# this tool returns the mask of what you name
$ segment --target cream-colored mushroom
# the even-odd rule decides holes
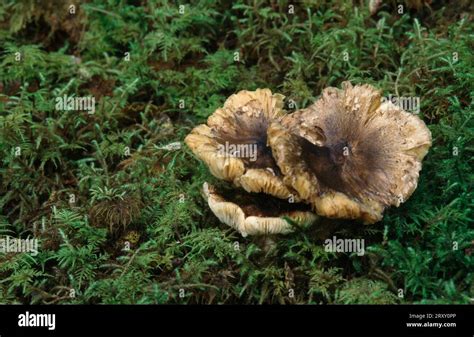
[[[278,120],[285,115],[283,108],[283,96],[278,94],[272,94],[269,89],[258,89],[254,91],[242,91],[229,97],[222,108],[217,109],[208,119],[206,124],[198,125],[185,139],[186,143],[196,156],[205,162],[214,176],[220,179],[232,182],[237,186],[244,188],[247,192],[266,193],[284,199],[290,198],[296,201],[295,192],[283,183],[281,173],[272,155],[271,150],[267,143],[267,129],[270,123]]]
[[[273,121],[268,130],[268,140],[273,154],[287,185],[297,191],[299,197],[312,205],[317,214],[333,218],[359,219],[366,223],[379,221],[385,208],[392,205],[397,206],[408,199],[417,186],[421,162],[431,145],[431,133],[421,119],[415,115],[404,111],[390,102],[382,102],[381,93],[370,85],[361,85],[353,86],[345,81],[342,89],[326,88],[319,99],[309,107],[286,116],[280,121]]]
[[[211,210],[221,222],[225,223],[239,232],[243,236],[265,234],[286,234],[292,232],[294,229],[293,225],[284,218],[287,218],[296,224],[303,227],[312,224],[318,217],[302,204],[293,204],[283,200],[261,195],[235,191],[232,195],[226,198],[216,192],[215,188],[207,183],[203,184],[203,194]]]

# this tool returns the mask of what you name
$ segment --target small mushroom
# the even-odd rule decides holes
[[[258,89],[254,91],[242,91],[229,97],[222,108],[217,109],[208,119],[206,124],[202,124],[193,129],[191,133],[184,139],[186,143],[196,156],[205,162],[214,176],[220,179],[232,182],[237,186],[244,188],[247,192],[266,193],[284,199],[291,198],[298,202],[294,196],[296,193],[288,188],[283,182],[281,172],[272,155],[271,149],[267,144],[267,129],[271,122],[278,120],[285,115],[283,108],[283,96],[278,94],[272,94],[269,89]]]
[[[284,182],[298,192],[300,198],[310,203],[318,215],[334,218],[360,219],[365,223],[373,223],[381,219],[384,209],[391,205],[397,206],[408,199],[416,187],[422,160],[431,145],[431,133],[420,118],[399,108],[390,102],[382,102],[380,92],[368,84],[353,86],[345,81],[342,89],[326,88],[319,99],[309,107],[286,116],[280,122],[274,121],[268,130],[268,140],[277,163],[284,176]]]
[[[294,230],[294,225],[305,227],[310,225],[318,218],[315,214],[311,212],[309,205],[296,203],[289,203],[286,201],[268,196],[256,194],[251,194],[241,191],[232,191],[226,194],[221,193],[217,193],[215,187],[204,182],[202,192],[211,210],[221,222],[225,223],[239,232],[243,236],[265,234],[287,234]]]

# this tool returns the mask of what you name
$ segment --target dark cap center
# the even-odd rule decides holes
[[[328,146],[329,149],[330,159],[334,164],[338,165],[342,165],[350,154],[350,149],[347,142],[343,141],[332,146]]]

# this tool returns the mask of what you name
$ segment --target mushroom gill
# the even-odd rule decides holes
[[[309,205],[289,202],[269,196],[263,196],[259,194],[251,194],[241,191],[234,191],[217,193],[215,187],[204,182],[202,192],[211,210],[221,222],[225,223],[239,232],[243,236],[265,234],[286,234],[291,232],[295,229],[294,225],[301,227],[305,227],[311,224],[317,219],[316,214],[312,213]]]
[[[271,122],[279,120],[285,114],[283,110],[283,96],[278,94],[272,94],[269,89],[258,89],[254,91],[242,91],[229,97],[222,108],[217,109],[208,119],[206,124],[202,124],[196,127],[192,131],[185,139],[186,143],[196,156],[205,162],[214,176],[220,179],[232,182],[237,186],[244,188],[247,192],[266,193],[282,199],[294,198],[295,192],[289,189],[283,182],[280,170],[274,159],[270,148],[267,144],[267,129]]]
[[[344,81],[342,90],[335,88],[326,88],[319,99],[311,106],[284,117],[279,121],[273,121],[268,130],[268,140],[277,163],[284,176],[284,182],[298,192],[300,198],[310,203],[319,215],[334,218],[360,219],[367,223],[372,223],[381,219],[385,208],[392,205],[398,206],[412,194],[416,187],[422,160],[431,144],[431,133],[420,118],[401,109],[389,102],[382,103],[380,92],[368,84],[354,86]]]

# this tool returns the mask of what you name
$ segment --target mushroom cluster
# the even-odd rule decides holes
[[[368,225],[381,220],[383,212],[387,207],[399,205],[407,200],[416,188],[422,161],[431,145],[431,133],[421,119],[388,101],[384,102],[379,91],[369,85],[352,85],[345,81],[340,89],[330,87],[324,89],[319,99],[307,108],[288,114],[283,109],[283,95],[273,93],[268,89],[258,89],[254,91],[242,91],[229,97],[222,108],[217,109],[208,119],[206,124],[199,125],[186,137],[185,142],[195,155],[206,163],[213,175],[246,191],[236,190],[224,197],[206,182],[203,187],[203,193],[212,211],[221,221],[243,234],[289,233],[297,226],[304,226],[313,223],[319,215],[330,218],[357,219]]]

